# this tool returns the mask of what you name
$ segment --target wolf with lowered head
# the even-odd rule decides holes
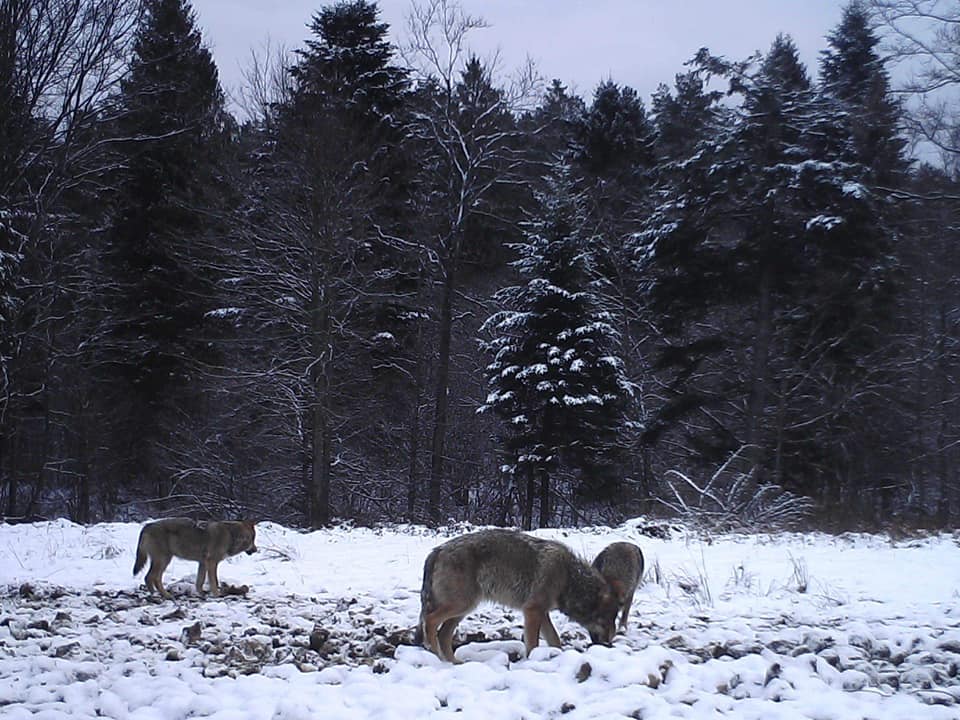
[[[643,575],[644,567],[644,559],[641,549],[634,544],[627,542],[615,542],[606,547],[593,561],[593,565],[607,580],[619,595],[623,598],[622,611],[619,624],[620,630],[625,631],[627,626],[627,621],[635,591]]]
[[[197,593],[202,593],[204,581],[208,576],[210,589],[213,595],[217,596],[221,593],[217,573],[217,566],[224,558],[244,552],[252,555],[257,549],[255,543],[255,524],[251,521],[197,521],[187,518],[168,518],[146,524],[141,531],[137,548],[133,574],[138,575],[149,557],[151,564],[146,576],[147,590],[155,590],[166,598],[172,597],[162,584],[162,574],[174,556],[199,562],[196,584]]]
[[[522,610],[524,618],[524,639],[527,656],[539,643],[540,634],[553,647],[561,646],[559,635],[551,622],[549,611],[556,608],[587,629],[593,643],[609,644],[614,637],[616,617],[621,601],[609,584],[596,570],[560,542],[542,539],[516,531],[500,529],[487,529],[457,537],[432,550],[425,560],[421,596],[420,634],[428,647],[441,658],[456,663],[452,642],[455,630],[460,621],[482,601],[491,601]]]

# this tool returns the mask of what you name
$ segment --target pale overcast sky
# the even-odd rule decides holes
[[[546,79],[556,78],[588,100],[597,84],[607,78],[636,89],[649,107],[650,95],[662,81],[672,86],[674,77],[701,46],[738,60],[757,50],[766,51],[779,31],[793,36],[811,77],[816,78],[819,53],[825,46],[825,35],[838,25],[845,0],[462,0],[467,13],[483,17],[491,27],[470,32],[471,46],[482,58],[499,49],[504,69],[517,68],[529,53]],[[267,38],[290,49],[301,47],[310,34],[306,26],[315,12],[331,2],[300,0],[193,0],[200,27],[219,67],[224,88],[230,93],[239,85],[252,48],[261,48]],[[380,0],[381,20],[389,24],[393,43],[405,29],[409,0]]]

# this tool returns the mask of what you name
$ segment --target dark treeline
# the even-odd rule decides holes
[[[570,94],[559,79],[543,86],[530,70],[509,83],[466,49],[477,21],[446,0],[414,4],[408,36],[395,49],[372,1],[338,1],[315,12],[304,47],[281,60],[262,57],[250,67],[243,122],[228,113],[216,69],[187,0],[5,0],[0,7],[0,517],[65,516],[81,522],[173,514],[244,516],[314,527],[339,519],[441,523],[451,519],[529,527],[607,521],[645,512],[761,526],[804,520],[822,527],[955,526],[960,510],[960,405],[958,199],[955,135],[928,135],[945,150],[941,169],[909,159],[910,130],[931,125],[896,102],[880,51],[888,2],[850,4],[815,68],[805,68],[789,35],[756,40],[770,49],[752,59],[723,58],[702,50],[646,103],[631,87],[606,79],[585,99]]]

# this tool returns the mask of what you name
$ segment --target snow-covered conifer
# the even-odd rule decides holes
[[[525,228],[525,240],[516,246],[519,257],[515,264],[524,282],[498,291],[495,299],[504,309],[490,317],[484,327],[494,335],[485,345],[493,358],[487,369],[490,392],[482,409],[495,411],[504,423],[504,447],[509,458],[503,469],[526,482],[524,525],[531,525],[534,489],[539,482],[540,525],[551,524],[550,476],[559,468],[570,467],[581,470],[581,489],[594,493],[608,489],[610,464],[625,417],[630,391],[618,352],[618,338],[610,312],[605,308],[593,265],[592,248],[595,241],[589,233],[582,199],[575,189],[568,165],[557,164],[547,182],[547,189],[539,195],[540,209]]]

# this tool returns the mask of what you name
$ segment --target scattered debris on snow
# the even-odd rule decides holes
[[[614,539],[638,542],[647,556],[648,578],[637,592],[629,629],[610,647],[591,646],[580,627],[553,613],[564,647],[540,647],[523,659],[520,612],[484,605],[460,625],[458,657],[466,662],[456,667],[413,645],[423,558],[446,535],[411,526],[374,529],[341,528],[305,534],[264,522],[258,533],[259,554],[233,558],[220,566],[227,590],[222,598],[198,597],[192,587],[196,564],[176,559],[170,569],[172,601],[150,597],[131,575],[138,524],[106,524],[84,528],[63,521],[0,527],[0,713],[9,718],[188,718],[424,717],[458,710],[472,717],[559,717],[710,718],[714,717],[943,719],[960,717],[960,576],[956,540],[948,535],[897,543],[876,536],[732,535],[700,539],[672,526],[636,520],[619,527],[542,531],[589,558]],[[803,588],[795,577],[803,566]]]

